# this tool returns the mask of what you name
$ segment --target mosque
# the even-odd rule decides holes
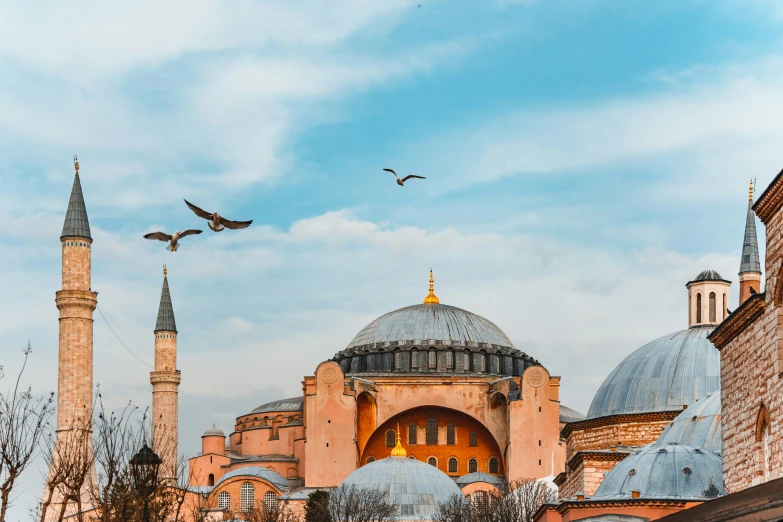
[[[631,520],[654,520],[781,476],[783,469],[779,420],[783,342],[778,324],[783,292],[774,286],[781,266],[779,241],[783,201],[783,172],[754,205],[751,191],[739,277],[741,307],[729,312],[730,281],[708,269],[687,282],[687,328],[661,337],[631,352],[605,379],[585,416],[559,403],[560,380],[537,360],[519,350],[497,324],[472,312],[439,302],[430,271],[429,292],[422,302],[386,313],[365,326],[341,349],[303,378],[301,394],[259,405],[250,412],[237,412],[235,424],[226,432],[214,425],[201,435],[202,452],[189,460],[190,486],[208,512],[236,518],[253,508],[271,509],[281,503],[300,509],[311,492],[344,484],[376,485],[385,489],[399,507],[398,520],[428,520],[438,505],[457,492],[469,497],[499,491],[521,478],[542,479],[557,485],[561,502],[542,506],[535,520],[557,522],[621,515]],[[56,293],[60,319],[60,347],[58,393],[58,437],[65,437],[92,407],[92,312],[98,304],[90,279],[92,241],[77,168],[62,235],[63,289]],[[166,272],[154,332],[155,368],[150,377],[152,389],[153,448],[161,448],[165,472],[171,475],[177,455],[178,415],[177,325]],[[763,292],[754,216],[768,223],[766,273],[773,292]],[[753,350],[760,352],[754,361],[740,363],[740,354]],[[743,452],[754,452],[753,464],[743,463]]]

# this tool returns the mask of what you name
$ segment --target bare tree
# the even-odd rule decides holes
[[[23,364],[13,387],[6,394],[0,393],[0,522],[5,522],[7,509],[16,480],[24,472],[38,448],[48,427],[48,421],[54,410],[54,392],[47,397],[34,397],[31,388],[20,389],[20,382],[32,349],[29,343],[23,351],[24,355]],[[4,375],[0,367],[0,379]]]
[[[532,522],[533,516],[543,503],[557,502],[557,493],[545,481],[524,478],[515,481],[510,484],[507,491],[486,492],[480,491],[472,494],[469,500],[459,495],[455,495],[446,502],[439,504],[437,512],[433,520],[437,522]]]
[[[526,478],[522,478],[511,483],[509,488],[510,492],[506,497],[508,500],[507,504],[516,518],[513,519],[523,522],[532,522],[534,515],[541,505],[548,503],[555,503],[558,499],[558,495],[557,491],[544,481]]]
[[[268,509],[259,501],[256,506],[252,509],[243,513],[242,515],[244,519],[249,522],[299,522],[299,517],[289,508],[285,506],[277,505],[273,509]]]
[[[465,497],[461,494],[454,494],[445,502],[439,504],[436,512],[433,518],[433,522],[472,522],[471,506]]]
[[[359,488],[354,485],[341,485],[330,493],[329,504],[329,512],[334,522],[385,522],[394,520],[397,514],[398,507],[388,502],[388,493],[379,489]]]

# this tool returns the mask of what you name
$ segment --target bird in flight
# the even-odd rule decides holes
[[[207,212],[200,208],[185,200],[184,200],[188,207],[198,216],[204,219],[208,220],[208,225],[210,229],[216,232],[219,232],[226,228],[234,230],[247,228],[253,221],[233,221],[221,216],[216,212],[212,213]]]
[[[414,175],[409,175],[401,179],[399,177],[394,170],[386,168],[382,170],[390,172],[395,175],[397,184],[401,186],[404,186],[404,182],[411,178],[423,179],[427,179],[425,177]]]
[[[182,238],[190,235],[201,234],[201,230],[189,229],[181,232],[177,232],[172,235],[167,234],[163,232],[154,232],[143,235],[145,239],[156,240],[171,243],[165,248],[172,252],[176,252],[179,246],[178,241]]]

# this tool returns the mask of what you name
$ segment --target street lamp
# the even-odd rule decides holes
[[[149,500],[156,490],[158,483],[158,471],[159,467],[162,462],[161,458],[151,449],[145,443],[142,449],[135,455],[131,458],[130,463],[131,471],[136,491],[143,500],[143,522],[150,522],[149,509]]]

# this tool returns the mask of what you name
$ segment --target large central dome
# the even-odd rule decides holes
[[[471,343],[485,343],[497,347],[514,348],[513,343],[499,327],[487,319],[468,311],[456,307],[440,304],[418,304],[393,311],[379,317],[363,328],[348,345],[347,349],[378,343],[384,343],[392,341],[408,341],[422,343],[433,341],[440,341],[457,346],[467,346]]]

